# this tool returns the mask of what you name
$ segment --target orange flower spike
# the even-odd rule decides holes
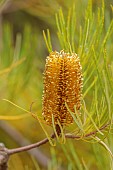
[[[54,117],[54,121],[55,125],[57,125],[59,121],[62,126],[67,125],[73,123],[73,119],[71,115],[67,109],[65,105],[65,101],[66,102],[71,111],[74,112],[74,105],[76,105],[76,110],[79,111],[81,106],[82,89],[83,83],[82,73],[82,69],[79,58],[76,53],[66,53],[62,50],[60,53],[56,51],[49,53],[51,54],[47,57],[46,62],[44,74],[44,84],[43,99],[42,114],[44,118],[48,125],[52,125],[52,113]]]

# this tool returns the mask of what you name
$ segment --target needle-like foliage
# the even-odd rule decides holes
[[[108,27],[107,32],[105,32],[104,27],[104,1],[102,4],[102,8],[98,8],[97,12],[94,15],[92,12],[92,6],[90,0],[85,16],[84,27],[80,27],[80,39],[79,43],[78,48],[76,46],[76,51],[80,58],[81,64],[83,68],[83,76],[84,80],[83,87],[83,99],[81,112],[81,116],[78,116],[71,111],[73,110],[67,106],[69,105],[67,103],[66,106],[74,120],[77,127],[76,127],[74,131],[75,135],[79,130],[79,136],[83,137],[92,132],[97,131],[100,136],[104,138],[104,131],[106,126],[110,128],[112,123],[112,97],[113,99],[111,73],[110,67],[109,58],[111,58],[107,53],[107,49],[109,45],[108,40],[112,34],[113,28],[113,20]],[[75,47],[76,45],[74,41],[76,36],[76,22],[74,22],[76,17],[74,6],[71,12],[70,10],[66,19],[65,18],[61,9],[60,9],[58,14],[56,16],[56,22],[58,30],[57,35],[58,33],[58,38],[61,45],[61,49],[71,52],[75,52]],[[50,33],[47,38],[44,32],[44,36],[46,40],[46,44],[49,51],[50,47]],[[76,106],[75,108],[75,113],[76,113]],[[102,127],[102,131],[100,130]],[[54,107],[53,110],[54,113]]]
[[[51,33],[51,29],[43,32],[38,30],[36,35],[32,32],[32,28],[28,25],[26,25],[23,35],[17,34],[16,41],[13,40],[11,28],[8,24],[4,24],[3,29],[2,48],[0,48],[0,90],[1,98],[12,100],[18,105],[24,108],[28,108],[34,99],[39,98],[31,110],[37,114],[33,115],[39,122],[37,129],[33,130],[34,124],[34,120],[28,120],[26,116],[21,112],[26,112],[27,109],[19,112],[15,115],[17,111],[3,101],[1,101],[0,115],[0,119],[8,120],[12,120],[14,125],[28,137],[28,130],[32,141],[43,136],[39,135],[46,135],[51,145],[44,146],[47,153],[50,146],[51,150],[51,160],[46,168],[50,170],[60,169],[77,170],[88,170],[92,169],[103,170],[113,169],[113,163],[112,159],[113,147],[112,127],[113,119],[113,43],[113,21],[110,16],[108,11],[105,6],[104,1],[100,2],[100,7],[98,7],[89,0],[86,9],[86,5],[85,1],[80,8],[79,3],[77,3],[67,11],[61,7],[55,16],[54,26],[56,23],[56,29]],[[45,122],[40,117],[42,113],[42,105],[43,77],[42,73],[44,69],[45,56],[47,56],[45,47],[42,39],[44,39],[49,53],[53,51],[59,51],[63,50],[67,53],[75,53],[79,56],[82,69],[83,78],[82,103],[80,111],[81,114],[77,114],[77,109],[76,105],[72,108],[70,107],[68,102],[65,102],[65,107],[73,120],[74,123],[64,129],[61,125],[61,122],[58,122],[61,135],[58,136],[56,131],[54,114],[51,114],[51,127],[47,126]],[[49,136],[51,130],[55,132],[58,143]],[[10,141],[6,142],[6,138],[4,138],[4,134],[1,133],[1,139],[10,145]],[[40,169],[36,162],[32,160],[32,162],[37,169]],[[22,168],[21,158],[16,158],[20,164],[20,168]],[[11,160],[11,165],[14,170],[15,161]],[[30,169],[27,164],[24,169]],[[24,123],[19,121],[23,118]],[[40,124],[43,130],[43,131],[40,130]],[[71,139],[67,139],[70,135]],[[52,33],[55,32],[55,37]],[[58,39],[55,38],[57,34]],[[26,160],[30,160],[27,157]],[[54,112],[54,107],[52,111]]]

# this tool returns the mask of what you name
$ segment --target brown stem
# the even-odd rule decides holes
[[[29,145],[32,143],[27,139],[15,128],[9,123],[5,121],[1,120],[0,121],[0,128],[8,134],[20,147]],[[36,159],[39,164],[43,167],[47,169],[48,165],[49,162],[51,161],[49,157],[45,154],[38,148],[33,148],[35,149],[28,150],[27,152]]]
[[[6,149],[3,143],[0,143],[0,170],[7,170],[8,166],[8,162],[9,156],[7,152],[6,153]]]
[[[13,149],[8,149],[4,147],[5,146],[0,147],[0,170],[7,170],[7,163],[10,155],[20,152],[24,151],[28,151],[29,150],[40,146],[47,143],[49,141],[48,138],[43,139],[42,141],[32,144],[26,146]],[[79,139],[82,137],[80,136],[76,136],[69,134],[65,134],[65,136],[66,138]],[[97,133],[99,132],[96,130],[94,131],[89,133],[83,136],[83,137],[87,137],[86,138],[96,134]],[[99,130],[103,130],[104,129],[109,125],[109,123],[107,124],[102,126]],[[55,138],[56,137],[54,133],[51,137],[51,138]]]
[[[42,141],[32,144],[26,146],[13,149],[8,149],[6,150],[8,154],[9,155],[10,155],[20,152],[29,150],[40,146],[47,143],[49,141],[48,138],[43,139]],[[81,138],[81,136],[77,136],[69,134],[65,134],[65,136],[66,138],[79,139]],[[89,137],[96,134],[98,131],[96,130],[94,131],[89,133],[83,136],[85,137]],[[106,128],[109,124],[109,123],[105,125],[100,128],[99,130],[102,130]],[[55,134],[54,133],[51,137],[51,138],[55,138]]]
[[[32,144],[22,147],[11,149],[7,149],[8,156],[9,155],[10,155],[20,152],[27,151],[31,149],[35,148],[47,143],[49,141],[48,138],[43,139],[42,141]],[[54,133],[51,137],[51,138],[55,138],[55,134]]]
[[[58,137],[61,133],[61,130],[59,125],[57,123],[56,126],[56,130]]]
[[[66,134],[65,136],[66,138],[79,139],[81,138],[81,136],[77,136],[69,134]],[[83,137],[87,138],[85,137],[89,137],[96,134],[98,131],[98,130],[96,130],[94,131],[89,133],[83,136]],[[99,130],[103,130],[104,129],[111,123],[109,123],[107,124],[102,126]]]
[[[4,145],[0,145],[0,170],[7,170],[8,166],[7,163],[8,165],[8,160],[10,155],[24,151],[28,151],[29,150],[40,146],[47,143],[49,141],[48,138],[43,139],[42,141],[32,144],[26,146],[13,149],[9,149],[5,148],[5,146]],[[55,134],[54,134],[50,136],[52,137],[50,138],[55,138]]]
[[[49,141],[48,140],[46,137],[45,139],[41,141],[34,144],[30,144],[30,145],[17,148],[13,149],[8,149],[7,153],[8,151],[8,155],[10,155],[20,152],[29,150],[40,146],[41,145],[45,144]]]

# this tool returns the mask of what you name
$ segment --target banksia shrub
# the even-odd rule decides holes
[[[62,126],[67,125],[73,123],[73,119],[71,115],[66,107],[65,102],[68,106],[70,110],[74,113],[75,113],[74,108],[74,104],[76,107],[76,112],[77,110],[78,114],[81,106],[81,99],[82,93],[81,95],[82,85],[82,76],[81,69],[82,69],[79,58],[76,53],[65,53],[63,50],[59,52],[55,51],[50,53],[46,60],[44,75],[44,83],[43,100],[42,113],[44,117],[44,118],[48,125],[52,125],[52,115],[53,113],[54,120],[54,124],[57,125],[59,121]]]

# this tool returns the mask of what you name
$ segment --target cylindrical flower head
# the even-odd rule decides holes
[[[81,92],[83,83],[82,80],[82,73],[81,71],[82,69],[79,58],[76,53],[65,53],[63,50],[59,52],[55,51],[50,53],[46,60],[44,75],[44,86],[43,97],[42,110],[42,114],[44,118],[48,125],[52,125],[52,113],[54,117],[54,121],[55,125],[57,125],[59,121],[62,126],[67,125],[73,123],[73,119],[71,115],[67,109],[65,105],[66,102],[68,106],[73,113],[74,111],[74,105],[76,106],[76,110],[78,111],[80,110],[81,102],[81,96],[82,96]]]

